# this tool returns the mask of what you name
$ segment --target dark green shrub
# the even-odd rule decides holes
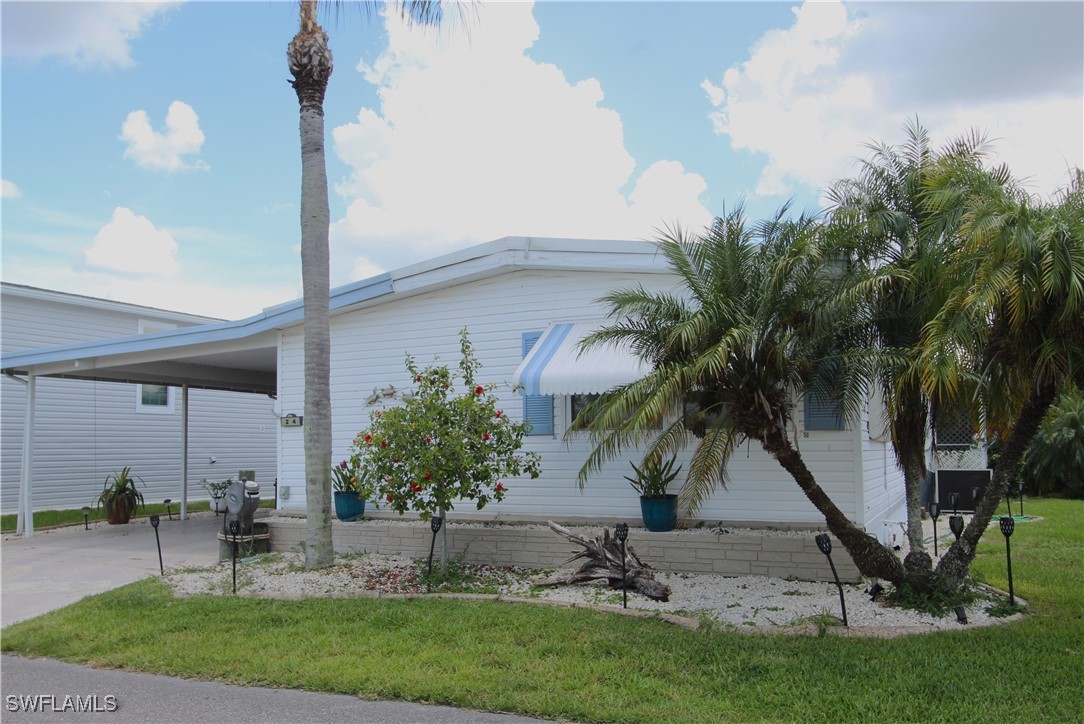
[[[1020,475],[1029,493],[1044,495],[1055,493],[1078,498],[1084,497],[1084,394],[1079,390],[1074,389],[1064,393],[1057,403],[1052,406],[1042,427],[1032,441],[1022,460]]]

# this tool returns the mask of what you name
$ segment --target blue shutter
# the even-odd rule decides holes
[[[805,430],[846,430],[846,424],[837,401],[832,397],[818,390],[811,390],[806,392],[804,397],[805,425]]]
[[[554,431],[553,414],[553,397],[548,395],[527,395],[521,391],[523,398],[523,419],[531,424],[529,435],[552,435]],[[535,332],[523,332],[522,337],[522,356],[526,356],[544,332],[537,331]]]

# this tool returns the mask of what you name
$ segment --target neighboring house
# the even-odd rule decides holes
[[[588,395],[633,378],[638,362],[616,350],[600,350],[591,358],[578,357],[573,347],[584,331],[604,322],[606,312],[596,300],[615,288],[638,285],[654,290],[672,289],[677,283],[653,244],[638,242],[506,238],[331,290],[333,461],[347,457],[353,437],[368,425],[369,413],[394,399],[381,396],[370,405],[374,390],[411,388],[403,362],[409,352],[422,367],[437,357],[453,368],[459,359],[459,329],[467,327],[483,368],[479,379],[497,383],[503,411],[519,420],[528,415],[534,427],[526,446],[542,455],[542,475],[536,480],[509,480],[506,500],[478,512],[468,505],[455,511],[454,516],[509,519],[639,519],[639,501],[624,477],[641,455],[633,451],[594,474],[581,492],[576,476],[591,447],[587,435],[565,436],[574,408]],[[278,416],[303,415],[303,309],[297,300],[246,320],[166,333],[153,340],[127,339],[3,357],[4,370],[80,375],[78,360],[94,356],[100,376],[112,369],[152,369],[139,367],[199,355],[205,364],[237,379],[266,372],[240,356],[246,350],[266,363],[274,356]],[[800,449],[818,481],[850,518],[889,543],[903,503],[902,479],[879,421],[871,427],[867,414],[843,424],[830,411],[811,409],[801,402],[795,432]],[[823,525],[823,519],[781,467],[753,444],[733,456],[728,490],[720,489],[701,506],[697,520],[743,525],[796,526]],[[304,426],[278,426],[279,507],[305,510]],[[513,389],[517,378],[530,389],[528,398]]]
[[[39,510],[93,506],[106,476],[128,465],[147,485],[140,488],[148,502],[181,499],[182,391],[172,386],[64,379],[40,378],[36,390],[33,509]],[[0,286],[0,338],[4,355],[28,349],[202,326],[215,319],[2,282]],[[273,483],[276,465],[276,421],[272,416],[273,401],[264,395],[191,389],[189,400],[190,409],[189,460],[190,499],[208,497],[198,485],[200,478],[223,479],[236,476],[239,469],[257,470],[257,480]],[[15,376],[2,378],[2,417],[0,431],[0,505],[3,513],[15,513],[18,507],[26,408],[26,381]]]

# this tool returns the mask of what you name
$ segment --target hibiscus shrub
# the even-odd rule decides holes
[[[406,367],[416,388],[404,396],[402,404],[370,413],[370,427],[355,438],[350,464],[375,488],[377,500],[402,514],[409,510],[418,512],[423,520],[453,508],[456,501],[472,500],[480,510],[492,500],[501,501],[509,489],[504,481],[511,476],[529,475],[533,479],[539,476],[540,460],[537,453],[520,451],[529,426],[511,421],[498,406],[493,384],[479,384],[475,378],[480,366],[465,328],[461,332],[461,359],[458,373],[436,363],[419,370],[410,354],[406,355]]]

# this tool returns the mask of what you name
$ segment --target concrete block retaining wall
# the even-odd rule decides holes
[[[656,533],[632,527],[628,543],[643,561],[662,571],[740,576],[751,575],[814,581],[833,581],[827,559],[816,547],[814,530],[802,536],[716,534],[709,530]],[[539,568],[559,566],[578,548],[549,529],[529,526],[452,523],[448,529],[449,549],[453,557],[463,555],[466,562]],[[333,522],[333,539],[336,552],[363,552],[420,557],[428,556],[432,534],[428,525],[421,522],[410,525],[376,519],[357,523]],[[290,518],[269,518],[272,551],[297,551],[305,539],[305,520]],[[858,581],[861,576],[844,548],[833,538],[833,561],[842,581]],[[595,528],[573,528],[594,535]]]

